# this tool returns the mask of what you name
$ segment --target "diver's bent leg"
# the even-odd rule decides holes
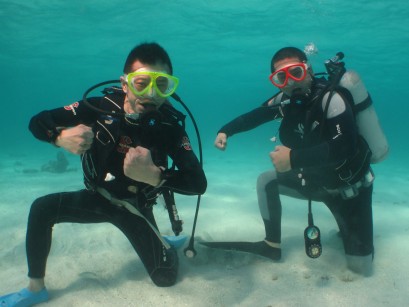
[[[346,259],[348,268],[353,271],[367,277],[371,276],[373,272],[374,244],[373,243],[373,228],[372,205],[372,199],[373,185],[369,187],[361,188],[360,193],[353,201],[352,206],[355,207],[354,214],[348,213],[350,214],[352,233],[350,233],[350,242],[345,244],[346,248]]]
[[[276,171],[268,171],[263,173],[258,177],[257,184],[257,193],[260,212],[265,225],[266,235],[266,240],[273,243],[281,243],[281,227],[282,207],[280,197],[280,195],[285,195],[293,198],[302,199],[307,199],[297,189],[300,185],[300,180],[295,172],[279,173],[278,175]]]
[[[57,211],[53,210],[54,198],[52,195],[47,195],[34,201],[31,207],[28,219],[26,238],[26,247],[28,267],[29,269],[28,276],[33,279],[43,279],[45,275],[45,270],[47,259],[51,246],[52,228],[55,222]],[[54,208],[58,207],[56,204]]]
[[[125,211],[123,215],[118,215],[114,220],[110,221],[123,232],[134,248],[141,260],[154,284],[160,287],[166,287],[174,285],[176,283],[178,274],[178,258],[176,250],[174,248],[166,249],[156,234],[144,219]],[[144,212],[155,226],[153,215],[149,214],[149,212]]]
[[[150,276],[155,285],[159,287],[167,287],[172,286],[176,283],[178,274],[179,261],[178,256],[176,250],[172,247],[167,250],[162,246],[161,251],[161,259],[157,263],[156,267],[151,273],[150,271]]]
[[[325,202],[334,216],[336,220],[342,236],[348,268],[357,273],[367,276],[372,275],[372,263],[374,253],[373,238],[372,200],[372,186],[360,188],[358,196],[352,199],[344,200],[339,195],[329,202]]]
[[[44,278],[47,258],[50,250],[52,237],[52,229],[54,224],[65,222],[88,223],[97,223],[109,221],[110,217],[117,208],[108,203],[108,201],[98,194],[93,194],[86,190],[79,190],[81,191],[56,193],[44,196],[34,201],[31,207],[28,220],[26,239],[27,259],[29,271],[28,276],[34,279],[39,279]]]
[[[257,184],[257,190],[258,202],[260,211],[265,227],[266,236],[266,240],[272,243],[281,243],[281,224],[282,208],[280,199],[279,194],[277,177],[275,171],[268,171],[263,173],[258,177]]]

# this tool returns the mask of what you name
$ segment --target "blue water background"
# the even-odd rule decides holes
[[[185,0],[165,1],[105,1],[89,0],[85,1],[1,0],[0,5],[0,82],[2,89],[1,108],[3,117],[0,122],[2,150],[11,152],[27,151],[31,148],[44,148],[32,137],[27,128],[30,117],[41,110],[68,104],[81,98],[84,91],[93,84],[110,79],[117,79],[121,74],[125,58],[132,47],[143,41],[157,41],[167,49],[173,61],[174,73],[181,80],[178,92],[195,116],[202,135],[204,151],[207,156],[219,155],[213,148],[213,140],[218,129],[232,118],[257,106],[276,91],[268,80],[270,59],[277,49],[290,45],[302,48],[309,42],[314,42],[320,52],[311,59],[315,72],[324,71],[323,61],[339,51],[345,52],[346,66],[359,72],[372,96],[380,119],[391,146],[390,160],[404,159],[408,150],[407,134],[409,130],[407,123],[409,107],[407,102],[409,26],[409,5],[407,1],[375,1],[353,0],[247,1],[228,0],[224,1]],[[254,131],[238,136],[230,141],[231,155],[262,148],[264,155],[273,146],[267,141],[276,131],[277,125],[271,123]]]
[[[399,218],[403,208],[408,208],[407,173],[408,133],[409,5],[407,0],[387,1],[347,0],[249,1],[229,0],[156,0],[113,1],[109,0],[20,0],[8,1],[0,0],[0,84],[2,92],[0,130],[0,175],[1,217],[4,235],[1,240],[17,246],[2,246],[4,276],[13,276],[16,267],[16,280],[0,284],[4,293],[14,291],[25,275],[24,242],[26,219],[32,200],[42,195],[63,190],[75,190],[82,187],[78,156],[68,156],[76,172],[63,174],[36,173],[25,176],[20,170],[37,168],[55,157],[56,148],[35,139],[27,129],[30,118],[41,110],[64,106],[82,98],[84,91],[98,82],[120,78],[125,58],[133,47],[143,41],[156,41],[165,47],[172,58],[175,75],[180,78],[179,94],[195,116],[202,138],[205,168],[209,181],[208,192],[203,196],[197,232],[200,236],[207,232],[216,239],[248,239],[247,235],[259,238],[264,234],[257,206],[255,187],[257,175],[272,166],[267,153],[275,147],[269,140],[277,131],[278,123],[269,123],[252,131],[231,137],[227,152],[220,152],[212,146],[218,128],[236,116],[252,109],[277,92],[268,80],[270,60],[275,51],[284,46],[302,47],[313,41],[320,51],[310,59],[316,72],[324,71],[323,61],[340,51],[344,52],[347,67],[358,71],[370,92],[391,149],[388,159],[374,167],[377,177],[374,196],[375,222],[378,273],[371,282],[350,283],[356,306],[387,306],[390,298],[401,297],[402,304],[407,301],[406,254],[408,223]],[[295,216],[283,222],[287,257],[298,257],[277,270],[283,276],[290,272],[289,289],[299,289],[305,279],[293,274],[295,262],[302,271],[304,261],[299,258],[303,248],[302,235],[307,213],[305,207],[287,206],[285,210]],[[210,275],[214,288],[230,287],[235,295],[223,302],[239,301],[247,293],[235,285],[224,283],[225,279],[211,273],[213,266],[192,269],[181,286],[190,288],[189,278],[197,282],[196,271],[205,279]],[[263,300],[271,304],[279,294],[270,290],[270,281],[259,282],[258,269],[266,269],[264,265],[244,266],[245,277],[255,292],[271,294]],[[306,287],[298,302],[312,297],[323,301],[332,299],[322,292],[334,291],[337,301],[348,296],[337,291],[338,281],[333,288]],[[335,246],[329,244],[328,234],[324,246],[336,258],[311,264],[312,272],[320,272],[333,263],[340,263]],[[185,234],[191,232],[195,201],[188,200],[189,206],[177,205],[185,222]],[[315,219],[326,233],[335,227],[331,219],[320,218],[319,206],[314,206]],[[67,235],[60,247],[55,239],[53,259],[67,252],[63,244],[78,243]],[[71,248],[69,253],[82,253],[81,246],[87,246],[86,232],[74,231],[81,239],[78,248]],[[82,289],[81,278],[67,278],[68,288],[76,284]],[[237,212],[244,222],[240,225],[228,219]],[[284,282],[277,286],[285,302],[287,290]],[[192,125],[188,120],[187,125],[192,141],[196,143]],[[119,276],[108,283],[117,292]],[[388,289],[387,294],[371,292],[370,288]],[[358,303],[366,297],[372,303]],[[86,271],[86,264],[78,270]],[[22,198],[15,197],[21,190]],[[328,274],[338,274],[331,269]],[[62,268],[69,271],[70,265]]]

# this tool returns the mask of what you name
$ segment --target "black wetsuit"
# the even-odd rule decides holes
[[[369,170],[369,158],[362,154],[367,147],[365,142],[359,137],[350,103],[345,100],[351,98],[342,93],[336,94],[338,98],[338,108],[344,110],[333,117],[328,116],[319,88],[315,85],[310,96],[302,101],[293,101],[289,104],[279,107],[268,107],[268,101],[261,106],[233,120],[219,130],[229,137],[237,133],[246,131],[278,118],[282,120],[279,130],[280,139],[283,145],[291,148],[290,159],[292,170],[284,173],[269,171],[259,176],[257,187],[260,209],[265,226],[267,241],[281,243],[281,216],[282,210],[279,194],[285,194],[291,196],[324,202],[331,211],[337,221],[343,240],[346,254],[352,255],[365,256],[373,253],[372,198],[372,185],[359,187],[359,194],[352,198],[344,199],[339,192],[339,188],[348,187],[361,182],[362,178]],[[341,176],[344,172],[349,173],[350,168],[357,168],[353,172],[357,175],[349,181]],[[333,108],[332,99],[328,109]]]
[[[189,195],[204,194],[207,185],[206,178],[201,166],[190,145],[189,139],[184,129],[171,114],[172,108],[167,104],[162,106],[157,113],[145,120],[149,121],[126,119],[122,116],[115,117],[101,114],[90,109],[82,102],[77,102],[69,106],[42,112],[32,118],[29,127],[35,137],[44,141],[53,142],[58,135],[58,129],[84,124],[93,127],[95,137],[91,149],[81,156],[83,167],[86,189],[75,192],[56,193],[39,198],[32,205],[29,217],[26,242],[29,271],[28,275],[32,278],[43,278],[45,274],[46,261],[50,249],[53,224],[65,222],[90,223],[110,222],[121,230],[129,240],[143,263],[154,283],[159,286],[170,286],[176,282],[178,266],[177,254],[173,248],[165,249],[161,241],[149,225],[146,220],[117,205],[113,204],[96,191],[102,187],[116,198],[133,204],[151,224],[157,227],[152,211],[152,205],[155,200],[146,197],[153,188],[144,183],[137,182],[125,176],[123,172],[123,163],[127,150],[132,147],[141,146],[149,149],[155,165],[167,167],[167,156],[171,158],[176,168],[166,169],[164,175],[166,181],[162,187],[178,193]],[[91,103],[101,109],[118,113],[123,113],[124,94],[117,92],[107,96],[88,99]]]

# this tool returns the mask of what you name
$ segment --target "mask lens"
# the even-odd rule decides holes
[[[274,83],[278,85],[283,85],[285,82],[287,78],[286,73],[285,71],[279,71],[274,74],[272,80],[273,78]]]
[[[300,80],[302,79],[305,73],[305,70],[303,66],[292,66],[294,67],[289,67],[288,72],[289,76],[293,78],[293,79]]]
[[[128,84],[135,95],[140,96],[152,91],[152,87],[158,95],[164,98],[169,96],[174,93],[176,89],[178,84],[178,80],[177,78],[167,74],[159,72],[144,71],[142,72],[133,72],[127,76]]]
[[[173,93],[176,88],[176,85],[174,81],[171,77],[172,76],[158,76],[156,79],[156,86],[159,92],[163,95],[169,95]]]
[[[150,75],[144,74],[138,74],[130,78],[131,87],[135,90],[135,93],[139,95],[143,95],[148,89],[151,84],[152,80]]]

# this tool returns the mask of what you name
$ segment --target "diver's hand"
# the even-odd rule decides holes
[[[270,157],[278,173],[279,172],[286,172],[290,170],[291,170],[290,155],[290,153],[291,149],[287,147],[279,145],[280,146],[276,146],[274,151],[270,152]]]
[[[59,135],[56,139],[55,144],[56,145],[63,148],[68,151],[74,154],[82,154],[86,152],[91,146],[93,141],[94,135],[91,127],[81,124],[74,127],[65,129],[62,130]]]
[[[226,149],[227,145],[227,135],[224,133],[218,133],[216,139],[214,143],[215,147],[223,151]]]
[[[124,174],[128,177],[132,179],[137,181],[146,183],[153,186],[157,186],[161,181],[161,172],[160,168],[153,163],[151,155],[150,150],[140,146],[129,149],[125,157],[123,166]]]

